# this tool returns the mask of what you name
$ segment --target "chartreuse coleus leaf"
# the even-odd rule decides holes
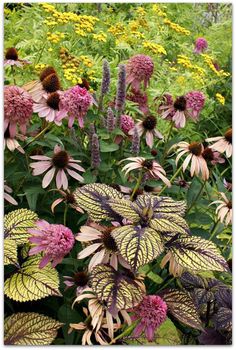
[[[8,239],[14,240],[17,244],[22,244],[28,242],[28,237],[31,235],[28,233],[28,229],[35,227],[35,222],[38,218],[37,214],[30,210],[26,209],[19,209],[11,212],[4,216],[4,237]]]
[[[4,345],[50,345],[57,335],[57,331],[63,324],[47,316],[32,312],[28,313],[23,313],[14,314],[6,318],[4,322]]]
[[[23,302],[42,299],[47,296],[61,296],[59,289],[59,279],[58,272],[49,265],[48,265],[42,269],[39,268],[41,257],[36,256],[30,258],[22,265],[20,269],[5,281],[4,288],[4,292],[9,298],[19,302]]]
[[[138,280],[128,276],[127,275],[115,270],[114,268],[109,265],[105,264],[99,264],[92,270],[91,277],[91,286],[93,290],[101,301],[106,303],[108,309],[110,313],[114,316],[116,316],[119,310],[128,309],[133,307],[136,305],[142,300],[144,292],[144,285]]]
[[[170,313],[177,319],[181,322],[189,326],[197,329],[202,330],[202,325],[195,305],[192,299],[192,298],[188,292],[186,292],[174,289],[169,289],[171,290],[164,291],[160,294],[163,294],[161,295],[163,299],[166,303],[168,308],[168,312]]]
[[[10,239],[5,239],[4,242],[4,265],[7,265],[12,264],[18,266],[17,251],[17,245],[15,241]]]

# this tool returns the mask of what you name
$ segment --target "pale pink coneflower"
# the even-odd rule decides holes
[[[215,151],[211,148],[210,147],[206,147],[203,152],[202,155],[204,159],[208,162],[213,165],[225,163],[225,159],[221,157],[220,153],[216,151]]]
[[[121,161],[129,161],[129,163],[122,168],[122,171],[125,171],[125,175],[127,175],[130,171],[135,170],[142,169],[148,173],[151,177],[155,179],[159,179],[160,178],[168,187],[172,187],[170,181],[165,177],[166,173],[165,171],[157,161],[150,159],[146,159],[142,157],[130,157],[123,160]]]
[[[64,280],[65,281],[63,281],[66,286],[65,290],[67,290],[69,288],[76,287],[76,296],[78,296],[83,293],[83,291],[87,289],[88,288],[89,276],[87,272],[85,271],[79,271],[75,273],[74,272],[73,276],[63,276]]]
[[[232,224],[232,201],[228,199],[224,193],[222,192],[220,192],[220,194],[223,200],[218,200],[211,203],[210,205],[217,204],[219,204],[217,208],[216,209],[216,213],[221,223],[225,223],[226,226],[230,224]]]
[[[70,252],[73,247],[75,241],[74,236],[71,230],[63,225],[59,224],[50,224],[44,220],[38,220],[36,223],[36,228],[28,229],[28,232],[33,236],[29,237],[29,242],[35,244],[35,246],[29,250],[29,256],[43,252],[43,257],[39,265],[39,268],[43,268],[52,260],[52,267],[54,267],[61,262],[66,255]]]
[[[56,125],[60,126],[62,123],[62,119],[66,116],[67,112],[65,109],[60,109],[59,104],[60,106],[60,95],[57,91],[52,93],[48,94],[46,98],[41,99],[39,103],[34,103],[33,107],[33,111],[38,114],[40,118],[44,118],[49,122],[55,122]]]
[[[149,82],[154,70],[154,65],[153,61],[150,56],[147,56],[142,54],[138,54],[130,58],[127,64],[126,65],[126,84],[131,84],[132,88],[136,91],[140,90],[140,85],[143,81],[144,85],[144,89],[146,89],[149,83]]]
[[[7,185],[5,184],[5,180],[4,183],[4,199],[13,205],[18,205],[17,201],[8,193],[12,193],[13,192],[12,188],[11,188]]]
[[[90,223],[90,226],[83,226],[80,228],[80,232],[76,235],[75,239],[81,242],[91,242],[96,241],[92,244],[91,244],[82,250],[78,255],[78,259],[83,259],[89,256],[93,255],[90,261],[88,267],[89,272],[97,265],[101,263],[109,263],[116,271],[118,268],[118,263],[120,263],[123,267],[127,268],[131,267],[129,265],[120,254],[115,241],[111,234],[112,230],[116,227],[108,227],[99,225],[94,223]]]
[[[146,135],[146,144],[147,144],[149,148],[153,148],[154,141],[154,137],[156,137],[160,139],[163,139],[163,135],[156,129],[157,122],[156,117],[152,116],[148,116],[142,121],[140,121],[135,125],[136,126],[129,131],[129,135],[133,135],[134,133],[134,131],[135,127],[140,137],[145,133]]]
[[[132,321],[139,320],[138,324],[135,328],[133,332],[133,337],[138,337],[144,332],[146,337],[149,342],[153,341],[156,329],[158,329],[162,323],[166,320],[167,314],[167,306],[165,302],[162,298],[157,295],[146,295],[143,299],[139,305],[137,305],[132,311],[135,313],[131,317]]]
[[[25,59],[21,59],[18,57],[18,53],[16,49],[13,47],[9,48],[8,48],[5,54],[4,64],[4,68],[6,66],[13,66],[22,67],[22,66],[27,64],[31,64],[31,62]]]
[[[221,153],[226,153],[226,157],[228,158],[232,156],[232,152],[233,148],[232,143],[232,127],[225,132],[224,136],[221,136],[209,138],[206,139],[207,142],[214,142],[215,140],[215,143],[210,146],[209,147]]]
[[[5,130],[4,135],[4,150],[6,146],[11,152],[17,150],[21,153],[24,154],[25,152],[24,150],[16,139],[17,138],[21,140],[25,140],[26,137],[22,135],[18,134],[15,135],[15,138],[11,138],[10,135],[9,131],[9,127]]]
[[[75,160],[64,150],[57,144],[54,148],[54,154],[51,158],[47,156],[41,155],[31,156],[30,158],[38,162],[31,163],[30,166],[33,170],[33,175],[36,176],[41,174],[47,171],[43,179],[42,183],[42,187],[45,188],[51,183],[56,172],[56,185],[59,190],[62,186],[65,191],[68,187],[68,181],[66,173],[78,181],[83,182],[84,180],[82,176],[78,174],[75,170],[82,172],[86,171],[80,165],[76,164],[82,161]]]
[[[171,147],[171,149],[174,147],[178,147],[177,153],[179,153],[176,159],[176,166],[178,163],[179,159],[183,156],[187,154],[187,156],[184,161],[183,164],[183,171],[184,173],[186,169],[190,163],[191,162],[190,170],[190,174],[192,178],[195,174],[197,176],[201,174],[201,176],[203,180],[207,180],[209,177],[209,169],[208,169],[206,160],[203,157],[204,146],[200,143],[196,142],[189,143],[185,142],[179,142],[179,143]]]
[[[68,188],[66,191],[66,192],[62,190],[58,189],[58,191],[62,196],[62,197],[57,199],[52,203],[51,208],[52,213],[54,213],[55,207],[61,203],[63,202],[67,205],[81,213],[85,213],[84,212],[76,203],[76,202],[73,192],[72,194]]]
[[[175,124],[176,128],[182,128],[185,126],[187,117],[189,117],[189,114],[187,110],[187,100],[185,96],[179,96],[172,103],[170,99],[165,101],[170,102],[170,104],[169,105],[164,103],[159,106],[159,112],[161,113],[161,117],[164,119],[171,119]]]

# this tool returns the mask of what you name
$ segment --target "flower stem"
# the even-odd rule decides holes
[[[182,169],[182,164],[177,170],[171,178],[170,181],[171,185],[173,181],[178,175],[181,171]],[[169,186],[165,185],[162,190],[157,194],[160,195],[165,191],[165,189]]]
[[[141,183],[143,175],[141,170],[135,187],[134,188],[134,189],[131,195],[131,200],[133,200],[133,198],[139,187]]]
[[[165,146],[161,162],[162,165],[164,163],[167,153],[167,147],[166,147],[170,138],[171,134],[172,131],[174,126],[174,122],[171,122],[167,137],[166,141],[165,142]]]
[[[188,209],[187,208],[186,214],[192,209],[196,202],[199,198],[202,193],[203,190],[207,182],[207,180],[203,180],[205,181],[203,182],[198,194],[197,195]]]
[[[133,322],[130,326],[126,327],[124,331],[123,332],[113,339],[111,341],[109,344],[110,345],[115,343],[116,341],[117,340],[123,338],[125,336],[126,336],[130,335],[136,326],[138,324],[139,320],[135,320],[137,321]]]
[[[213,238],[216,232],[218,224],[220,221],[221,220],[217,220],[214,224],[212,229],[210,233],[211,234],[209,240],[211,241]]]
[[[50,126],[51,128],[51,124],[48,124],[41,132],[34,137],[31,141],[26,144],[23,148],[24,149],[29,145],[40,137],[45,131],[49,129]]]

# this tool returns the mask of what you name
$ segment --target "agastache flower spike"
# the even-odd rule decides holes
[[[136,156],[139,154],[140,148],[140,137],[136,126],[134,129],[134,132],[132,138],[131,153]]]
[[[100,155],[100,150],[98,137],[96,133],[94,133],[92,137],[92,142],[91,147],[92,145],[91,152],[91,164],[93,168],[98,168],[100,164],[101,160]]]
[[[107,128],[108,132],[112,132],[114,130],[116,122],[116,120],[114,116],[114,114],[111,108],[109,107],[108,106],[107,113]]]
[[[108,94],[110,83],[110,69],[108,61],[105,58],[103,61],[103,72],[101,88],[101,95],[104,96],[107,92]]]
[[[126,74],[125,65],[120,63],[119,68],[118,78],[117,89],[115,105],[115,109],[117,112],[118,117],[117,119],[117,123],[119,127],[120,121],[120,116],[123,110],[124,110],[126,94]]]

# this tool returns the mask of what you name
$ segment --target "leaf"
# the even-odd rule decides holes
[[[6,318],[4,324],[4,345],[50,345],[57,335],[57,331],[61,326],[63,324],[47,316],[42,315],[37,313],[23,313],[14,314]]]
[[[106,143],[103,141],[101,141],[100,144],[100,150],[102,153],[111,152],[117,151],[119,149],[119,145],[115,143]]]
[[[17,246],[15,241],[14,240],[6,239],[4,241],[4,265],[7,265],[12,264],[18,266],[17,251]]]
[[[140,282],[138,282],[134,279],[128,276],[117,271],[109,265],[99,264],[92,270],[91,277],[91,286],[93,290],[101,301],[105,302],[110,313],[115,317],[118,311],[124,309],[128,309],[133,307],[141,301],[143,297],[143,291],[140,286]]]
[[[42,258],[37,256],[28,259],[22,266],[17,273],[14,274],[5,281],[4,288],[4,293],[11,299],[21,302],[36,300],[42,299],[47,296],[61,296],[59,289],[59,279],[58,272],[49,265],[48,265],[42,269],[39,269],[39,263]]]
[[[164,345],[181,345],[181,339],[180,334],[173,323],[168,317],[165,322],[159,327],[155,333],[155,337],[156,339],[155,343],[157,344]]]
[[[139,267],[148,263],[154,259],[162,252],[164,248],[161,236],[154,230],[148,227],[144,228],[137,226],[126,225],[117,228],[112,231],[112,237],[114,238],[120,252],[124,259],[130,264],[135,272]]]
[[[28,237],[31,235],[28,233],[28,229],[35,227],[35,222],[38,218],[37,214],[30,210],[26,209],[18,209],[7,214],[4,218],[4,237],[10,239],[15,240],[16,244],[20,244],[28,242]]]
[[[163,278],[162,278],[158,275],[152,271],[150,271],[146,276],[151,280],[157,284],[161,284],[163,282]]]
[[[113,211],[108,203],[109,199],[117,199],[119,200],[123,198],[122,193],[111,187],[104,184],[89,184],[77,189],[74,193],[74,196],[78,206],[87,211],[91,219],[97,222],[101,221],[103,219],[113,218],[114,219],[118,219],[121,217]]]
[[[177,264],[181,265],[183,267],[193,271],[209,270],[218,271],[229,271],[228,265],[224,258],[220,255],[219,251],[215,244],[210,241],[204,239],[199,237],[189,236],[183,236],[171,241],[169,248]]]
[[[181,216],[174,214],[160,214],[160,216],[161,217],[150,220],[150,227],[164,235],[167,240],[171,237],[172,237],[178,233],[181,233],[185,235],[188,234],[189,229],[187,223]]]
[[[232,310],[228,308],[222,307],[218,310],[218,311],[215,317],[215,326],[217,330],[221,330],[232,331]]]
[[[171,290],[171,289],[163,293],[162,296],[163,299],[166,303],[168,307],[168,311],[177,319],[181,322],[189,326],[197,329],[202,330],[201,320],[200,319],[197,310],[193,301],[189,293],[178,290]]]

